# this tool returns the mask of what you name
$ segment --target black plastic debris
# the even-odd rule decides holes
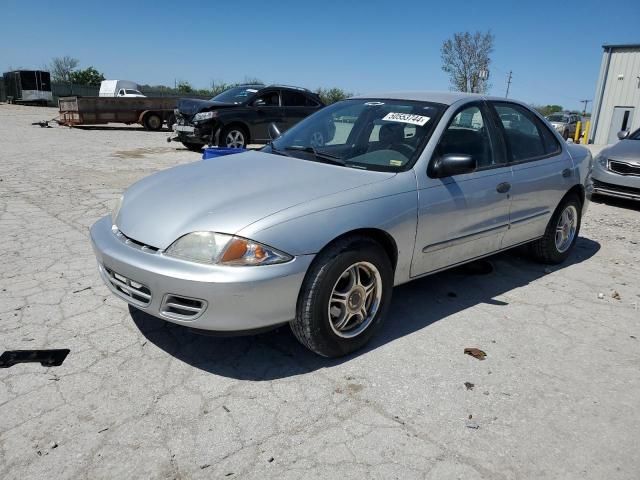
[[[46,350],[21,350],[5,351],[0,357],[0,368],[8,368],[20,363],[39,363],[43,366],[48,367],[60,366],[63,363],[70,351],[69,349],[50,349]]]

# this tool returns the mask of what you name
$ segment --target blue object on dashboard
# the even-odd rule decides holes
[[[205,160],[215,158],[232,154],[241,153],[247,150],[246,149],[240,148],[235,148],[213,147],[208,147],[203,150],[202,159]]]

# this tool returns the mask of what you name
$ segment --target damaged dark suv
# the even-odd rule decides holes
[[[267,86],[251,84],[232,87],[209,100],[181,99],[175,112],[176,122],[172,127],[177,136],[171,140],[182,142],[188,150],[199,151],[205,144],[231,148],[243,148],[250,144],[262,144],[270,141],[269,126],[273,123],[283,132],[309,115],[325,106],[318,95],[306,89],[280,85]],[[335,132],[328,126],[323,131],[313,132],[313,143],[317,146],[322,146],[332,138]]]

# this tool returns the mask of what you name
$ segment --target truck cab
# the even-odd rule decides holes
[[[124,80],[105,80],[101,82],[99,94],[100,97],[145,97],[145,95],[140,92],[139,87],[135,82]]]

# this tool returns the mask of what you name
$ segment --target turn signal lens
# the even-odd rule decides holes
[[[243,265],[247,266],[273,264],[286,262],[292,259],[290,256],[276,250],[243,238],[234,237],[227,247],[219,262],[220,264],[231,265]]]

